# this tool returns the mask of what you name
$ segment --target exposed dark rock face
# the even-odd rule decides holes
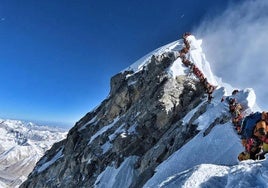
[[[103,101],[99,107],[87,114],[79,121],[75,125],[69,132],[65,140],[54,145],[37,164],[33,172],[30,174],[28,179],[21,187],[33,188],[40,187],[93,187],[99,174],[105,170],[107,166],[119,167],[126,158],[132,156],[138,156],[134,166],[136,177],[129,187],[141,187],[152,176],[157,165],[158,165],[197,134],[196,126],[192,124],[183,127],[181,120],[190,110],[200,104],[204,95],[204,90],[199,81],[186,76],[180,76],[175,79],[169,76],[166,70],[175,59],[166,57],[159,61],[152,57],[150,61],[144,66],[142,70],[136,72],[130,71],[125,71],[114,76],[111,80],[111,90],[108,98]],[[206,102],[194,117],[198,117],[206,107]],[[190,122],[194,122],[193,118]]]

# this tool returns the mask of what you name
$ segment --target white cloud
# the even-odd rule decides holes
[[[254,88],[257,96],[257,101],[260,107],[264,110],[268,110],[268,48],[268,0],[247,0],[239,4],[231,5],[220,15],[212,19],[207,19],[197,28],[196,28],[194,33],[199,37],[203,38],[203,49],[205,52],[208,60],[211,64],[213,70],[217,76],[222,77],[224,81],[230,83],[235,87],[242,88],[249,87]]]

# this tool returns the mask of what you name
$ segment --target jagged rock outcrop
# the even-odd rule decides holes
[[[85,115],[82,119],[78,121],[68,134],[67,139],[54,145],[37,164],[34,170],[29,176],[27,181],[23,183],[21,187],[88,187],[99,186],[98,176],[102,173],[109,167],[120,168],[127,158],[135,156],[132,161],[134,177],[127,185],[130,187],[141,187],[152,176],[157,165],[166,159],[198,133],[196,126],[191,123],[196,119],[192,119],[187,126],[183,126],[181,119],[192,109],[198,105],[204,100],[206,100],[204,87],[198,80],[190,76],[184,75],[177,76],[175,79],[169,75],[167,69],[174,61],[177,58],[175,53],[159,59],[153,56],[148,61],[139,71],[124,71],[114,76],[111,80],[111,88],[109,96],[94,110]],[[207,103],[205,102],[200,110],[197,111],[193,117],[197,117],[205,111]]]

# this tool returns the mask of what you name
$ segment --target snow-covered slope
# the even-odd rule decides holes
[[[268,175],[268,165],[267,160],[255,162],[256,161],[248,160],[240,163],[236,165],[228,166],[209,164],[204,164],[198,165],[192,168],[173,175],[167,178],[163,181],[156,187],[169,188],[178,188],[176,187],[185,188],[195,188],[199,187],[214,188],[214,187],[221,188],[242,188],[261,187],[265,188],[268,187],[268,181],[267,183]]]
[[[51,146],[56,142],[60,141],[66,137],[67,132],[61,129],[54,128],[46,126],[38,126],[33,123],[29,122],[25,122],[17,120],[8,120],[0,119],[0,187],[18,187],[27,177],[34,167],[36,163]]]

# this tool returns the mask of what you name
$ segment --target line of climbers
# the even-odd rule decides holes
[[[191,60],[186,59],[186,55],[189,51],[190,49],[190,45],[187,39],[187,37],[191,35],[191,33],[187,32],[183,34],[184,46],[185,44],[184,48],[179,51],[179,57],[180,57],[182,62],[186,67],[190,68],[190,70],[200,81],[203,85],[205,90],[208,95],[208,101],[211,101],[212,97],[212,94],[216,87],[209,83],[202,72],[200,70],[197,66],[190,61]]]
[[[241,152],[238,156],[238,160],[241,161],[249,159],[257,160],[264,159],[264,155],[268,152],[268,112],[263,111],[262,113],[256,112],[250,114],[246,116],[244,116],[243,108],[241,104],[237,102],[235,98],[227,98],[226,99],[229,104],[229,110],[232,115],[232,122],[239,135],[241,135],[241,140],[242,144],[245,148],[245,151]],[[232,97],[238,93],[238,90],[233,90]]]
[[[186,54],[188,53],[190,49],[190,45],[187,39],[187,37],[191,35],[191,33],[187,32],[183,34],[184,47],[179,51],[179,56],[177,57],[180,57],[183,64],[190,69],[190,70],[199,80],[203,85],[205,90],[208,95],[208,101],[210,102],[213,97],[212,98],[212,94],[216,87],[209,83],[207,79],[201,71],[196,65],[186,58]],[[171,53],[165,53],[158,56],[153,55],[152,58],[158,61],[160,61],[165,58],[171,59],[175,61],[176,57],[172,56]]]

